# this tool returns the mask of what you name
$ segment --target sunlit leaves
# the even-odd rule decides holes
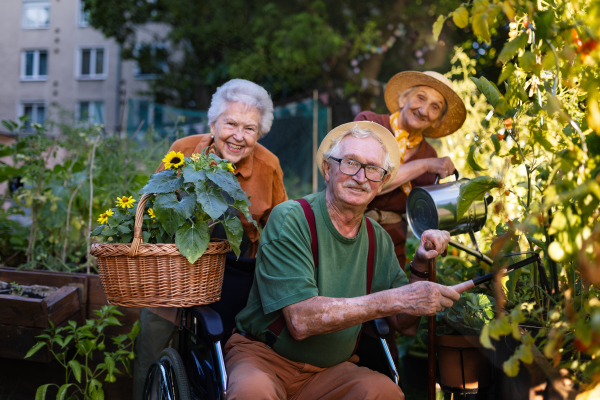
[[[474,82],[480,92],[484,95],[491,105],[495,108],[503,103],[504,99],[495,85],[489,81],[484,77],[479,78],[471,77],[470,79]]]
[[[461,6],[452,13],[452,17],[453,21],[457,27],[462,28],[460,29],[467,27],[469,20],[469,14],[468,10],[464,7]]]
[[[475,144],[470,147],[469,153],[467,157],[467,161],[469,165],[473,170],[478,171],[482,171],[488,169],[479,165],[475,159],[475,154],[478,150],[478,146]]]
[[[485,176],[481,176],[473,179],[461,185],[458,199],[457,212],[457,219],[461,218],[469,208],[474,200],[481,199],[484,194],[491,189],[500,187],[502,183],[495,179]]]
[[[437,41],[447,17],[442,15],[440,15],[436,21],[433,26],[433,37],[434,41]]]
[[[511,60],[517,53],[520,49],[524,48],[527,43],[528,35],[524,32],[522,32],[513,40],[506,43],[503,48],[498,57],[498,62],[505,63]]]

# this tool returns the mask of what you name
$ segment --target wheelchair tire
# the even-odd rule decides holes
[[[172,348],[168,348],[162,351],[159,361],[153,364],[148,373],[146,380],[144,394],[144,400],[192,400],[191,392],[184,364],[180,356],[176,350]]]

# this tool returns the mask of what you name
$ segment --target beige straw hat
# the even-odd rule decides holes
[[[394,137],[388,129],[376,123],[368,121],[357,121],[344,124],[337,127],[330,131],[323,140],[319,147],[316,158],[317,165],[322,175],[324,176],[323,164],[324,157],[324,153],[330,150],[333,141],[349,130],[355,127],[364,130],[368,130],[376,134],[381,140],[391,160],[399,160],[400,156],[398,146]],[[399,166],[398,163],[394,163],[394,165],[386,174],[392,177],[388,180],[388,184],[393,180],[396,175]]]
[[[384,95],[386,104],[390,112],[395,114],[399,109],[399,98],[400,94],[414,86],[428,86],[433,88],[439,92],[445,99],[448,105],[448,109],[441,123],[438,127],[428,129],[422,134],[426,137],[435,138],[443,137],[455,132],[464,124],[466,117],[466,109],[462,100],[452,88],[451,81],[443,75],[433,71],[418,72],[416,71],[405,71],[397,74],[390,79],[386,86]]]

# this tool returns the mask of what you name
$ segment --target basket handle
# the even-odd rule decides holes
[[[130,249],[129,253],[129,257],[134,257],[137,255],[140,243],[143,243],[142,228],[143,220],[145,205],[147,201],[153,194],[151,193],[145,193],[140,199],[136,210],[136,214],[134,226],[134,235],[132,243]]]

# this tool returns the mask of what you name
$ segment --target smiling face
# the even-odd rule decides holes
[[[215,123],[211,124],[211,132],[214,136],[214,140],[216,148],[216,152],[219,157],[224,158],[235,164],[246,157],[251,155],[258,140],[261,117],[260,111],[257,109],[238,102],[228,103],[227,109],[219,117]]]
[[[353,207],[365,208],[381,190],[385,182],[390,178],[387,174],[381,182],[375,182],[368,180],[365,176],[364,168],[361,168],[357,174],[353,176],[346,175],[340,171],[340,164],[334,160],[330,159],[323,161],[324,174],[326,182],[328,183],[327,191],[329,191],[333,201],[339,203],[340,208]],[[347,136],[339,145],[335,158],[345,158],[354,160],[363,163],[383,167],[384,163],[385,155],[380,143],[374,138],[370,137],[362,139],[351,136]]]
[[[441,121],[442,111],[445,105],[445,98],[436,90],[427,86],[419,86],[405,97],[400,99],[399,106],[400,110],[400,114],[398,118],[399,127],[411,133],[421,133],[425,130],[431,127],[437,127]]]

